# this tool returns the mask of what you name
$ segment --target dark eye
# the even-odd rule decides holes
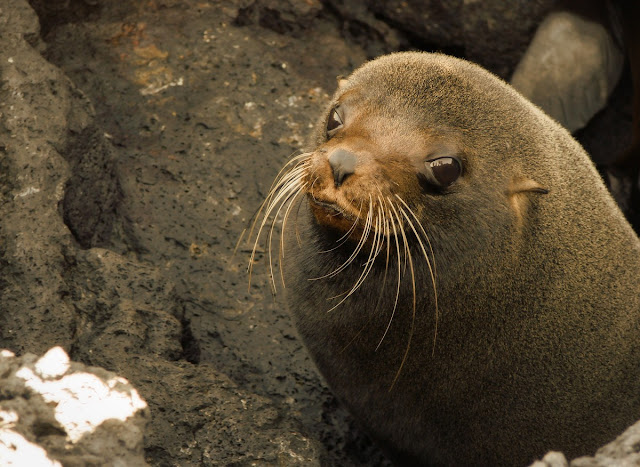
[[[343,126],[343,121],[339,113],[337,108],[333,108],[330,113],[328,118],[326,131],[328,137],[332,136],[331,132]]]
[[[425,162],[426,169],[426,175],[429,182],[440,187],[447,187],[456,181],[460,176],[462,172],[462,168],[460,163],[456,158],[450,157],[443,157]]]

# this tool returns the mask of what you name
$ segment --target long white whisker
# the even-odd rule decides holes
[[[267,207],[266,206],[265,212],[257,232],[255,239],[254,246],[250,260],[250,267],[253,262],[254,257],[261,234],[262,231],[269,219],[274,209],[279,206],[280,202],[299,190],[301,188],[302,184],[299,179],[294,179],[280,189],[277,195]]]
[[[391,226],[393,231],[396,248],[397,258],[397,283],[395,299],[394,304],[390,318],[384,333],[376,348],[377,351],[384,340],[389,330],[397,309],[397,305],[399,300],[400,287],[401,281],[401,256],[399,243],[398,238],[398,233],[396,227],[393,212],[390,210],[394,208],[393,207],[392,202],[388,199],[388,203],[390,207],[389,216],[391,220]],[[403,228],[400,224],[398,228]]]
[[[294,203],[299,196],[304,194],[305,185],[303,185],[300,191],[293,195],[288,203],[288,206],[283,216],[282,228],[280,236],[279,264],[280,275],[283,288],[286,288],[284,277],[283,262],[285,250],[284,241],[285,230],[287,221]]]
[[[372,220],[373,214],[371,205],[369,205],[368,213],[362,233],[358,243],[355,248],[351,256],[340,267],[330,274],[332,276],[340,272],[340,270],[345,268],[352,263],[365,245],[371,230]],[[353,290],[353,286],[349,291],[346,291],[332,297],[329,297],[328,300],[332,300],[340,297],[345,296],[339,303],[328,311],[331,311],[346,300],[346,296]]]
[[[389,241],[389,221],[387,216],[385,213],[381,196],[378,196],[378,216],[384,220],[384,228],[382,233],[383,237],[382,241],[386,243],[386,251],[385,270],[379,296],[374,309],[369,315],[367,322],[363,324],[360,329],[340,351],[342,353],[354,342],[375,316],[382,299],[383,294],[385,287],[389,263],[390,254]]]
[[[386,284],[389,265],[390,253],[390,233],[388,216],[384,208],[383,198],[379,194],[378,199],[378,217],[383,220],[380,222],[381,228],[381,233],[380,250],[384,244],[386,244],[385,267],[381,287],[380,285],[380,290],[376,304],[372,314],[375,316],[382,300]],[[379,347],[379,344],[376,349]]]
[[[417,217],[414,212],[398,194],[395,194],[396,198],[400,201],[412,216],[416,222],[420,229],[422,233],[424,238],[427,242],[431,254],[433,270],[433,274],[434,278],[437,278],[437,270],[434,252],[428,235],[425,229],[420,221]]]
[[[371,222],[372,212],[370,207],[365,224],[363,232],[354,250],[347,260],[341,265],[333,271],[322,276],[314,278],[308,280],[318,280],[329,277],[334,277],[342,271],[352,263],[359,253],[365,243],[371,228]]]
[[[327,311],[329,312],[333,310],[343,303],[350,296],[357,290],[372,267],[372,259],[374,256],[376,246],[372,245],[367,262],[364,265],[363,271],[361,273],[356,282],[349,292],[334,306]],[[370,195],[369,208],[365,225],[365,230],[361,239],[365,240],[359,243],[361,249],[364,244],[372,228],[373,220],[373,213],[372,200]],[[376,236],[379,233],[375,232]],[[374,237],[374,243],[376,240]]]
[[[349,230],[341,237],[336,241],[337,245],[335,247],[325,250],[319,251],[318,254],[323,254],[328,253],[337,249],[341,246],[347,241],[349,237],[355,230],[358,225],[358,219],[360,219],[360,215],[362,211],[363,202],[361,202],[358,214],[356,219],[353,223]]]
[[[402,207],[399,207],[400,212],[402,213],[417,239],[428,266],[432,283],[434,294],[435,321],[434,330],[434,340],[432,348],[432,356],[435,352],[435,348],[437,336],[439,317],[438,299],[436,282],[435,273],[423,244],[410,218]],[[410,212],[412,212],[400,197],[399,198]]]
[[[277,208],[276,214],[271,224],[271,232],[269,238],[269,260],[271,265],[271,237],[275,221],[283,205],[291,196],[300,192],[304,185],[302,181],[303,177],[308,166],[307,159],[298,162],[289,172],[280,177],[280,180],[272,185],[274,187],[258,211],[258,216],[264,211],[255,239],[250,257],[248,269],[249,275],[248,287],[251,286],[252,271],[256,253],[261,234],[275,208]],[[251,239],[258,217],[254,221],[249,235]],[[272,275],[273,290],[275,291],[275,282]],[[270,267],[272,272],[272,266]]]
[[[260,214],[265,206],[269,205],[273,196],[279,189],[279,188],[286,184],[288,180],[296,176],[291,174],[295,172],[301,165],[308,166],[308,160],[311,154],[312,153],[303,153],[289,160],[280,170],[273,182],[268,192],[266,197],[253,217],[253,221],[250,228],[249,239],[252,237],[252,234],[257,221],[260,217]],[[295,165],[285,174],[282,174],[294,161]]]
[[[282,179],[275,186],[274,190],[270,192],[258,211],[257,216],[253,223],[249,234],[249,238],[253,237],[253,232],[260,214],[264,210],[265,210],[259,230],[256,236],[256,243],[260,236],[261,229],[264,227],[272,211],[285,194],[292,189],[291,186],[299,186],[306,167],[305,161],[298,164],[289,172],[280,178]]]
[[[278,207],[273,218],[269,232],[267,246],[268,244],[268,255],[270,276],[272,285],[272,289],[275,295],[276,290],[275,279],[273,272],[272,249],[272,239],[276,220],[279,216],[284,206],[286,205],[288,209],[291,205],[291,201],[299,195],[302,189],[303,185],[296,183],[298,185],[298,189],[294,190],[283,190],[282,194],[283,198],[281,201],[278,196],[274,205]],[[282,230],[281,237],[282,237]]]
[[[408,262],[411,275],[412,285],[412,294],[413,298],[412,303],[412,318],[408,342],[399,368],[389,389],[390,392],[392,390],[400,375],[409,353],[412,337],[414,332],[416,312],[416,289],[414,268],[408,241],[403,228],[399,228],[403,239],[405,254]],[[401,218],[393,204],[389,204],[394,211],[399,222],[401,222]]]

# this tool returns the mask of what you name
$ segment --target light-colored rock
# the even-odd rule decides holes
[[[640,466],[640,421],[638,421],[613,441],[605,445],[598,450],[594,456],[585,456],[574,459],[568,463],[565,457],[562,453],[552,451],[546,454],[543,459],[533,463],[530,467],[633,467]]]
[[[630,427],[622,434],[612,442],[600,448],[593,457],[581,457],[571,461],[570,467],[631,467],[640,465],[640,421]]]
[[[563,453],[551,451],[545,455],[542,460],[537,461],[533,463],[530,467],[568,467],[568,463]]]
[[[19,358],[4,350],[0,355],[0,384],[2,395],[0,403],[0,465],[87,465],[97,462],[109,465],[144,466],[143,433],[150,414],[146,403],[126,379],[99,368],[71,362],[66,352],[60,347],[54,347],[39,359],[30,353]]]
[[[510,83],[523,94],[571,132],[583,128],[595,114],[604,108],[622,73],[624,62],[624,56],[611,35],[603,25],[583,18],[576,14],[565,12],[556,12],[548,16],[539,27],[533,40],[517,67]]]

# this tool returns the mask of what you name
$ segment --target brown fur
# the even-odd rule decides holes
[[[368,62],[342,83],[318,128],[305,177],[312,195],[335,203],[356,215],[373,191],[403,198],[425,228],[434,251],[438,305],[437,310],[429,270],[414,240],[410,238],[412,261],[397,262],[395,247],[382,249],[369,276],[352,296],[330,312],[336,296],[351,289],[370,251],[367,247],[347,269],[334,276],[311,281],[336,269],[354,250],[353,240],[335,247],[346,226],[314,215],[305,200],[286,227],[284,263],[287,300],[305,344],[331,388],[395,462],[407,465],[526,465],[550,450],[562,450],[570,457],[592,453],[640,417],[640,242],[613,201],[585,152],[566,131],[499,79],[471,63],[437,54],[399,53]],[[464,174],[445,193],[426,193],[416,177],[416,169],[429,152],[451,150],[463,160]],[[345,148],[359,156],[355,171],[336,189],[326,157],[337,148]],[[345,127],[327,142],[325,131],[329,111],[338,101],[345,106]],[[401,278],[398,307],[391,320],[399,272]],[[415,314],[413,307],[413,282],[417,285]],[[376,349],[390,321],[389,331]]]

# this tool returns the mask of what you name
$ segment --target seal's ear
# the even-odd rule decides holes
[[[512,180],[508,193],[511,196],[519,194],[531,193],[548,194],[549,190],[544,188],[543,186],[533,179],[521,177],[517,177]]]
[[[516,177],[512,180],[507,193],[511,206],[519,222],[519,224],[523,222],[529,207],[532,201],[530,194],[547,194],[550,192],[536,181],[530,178],[522,177]]]

